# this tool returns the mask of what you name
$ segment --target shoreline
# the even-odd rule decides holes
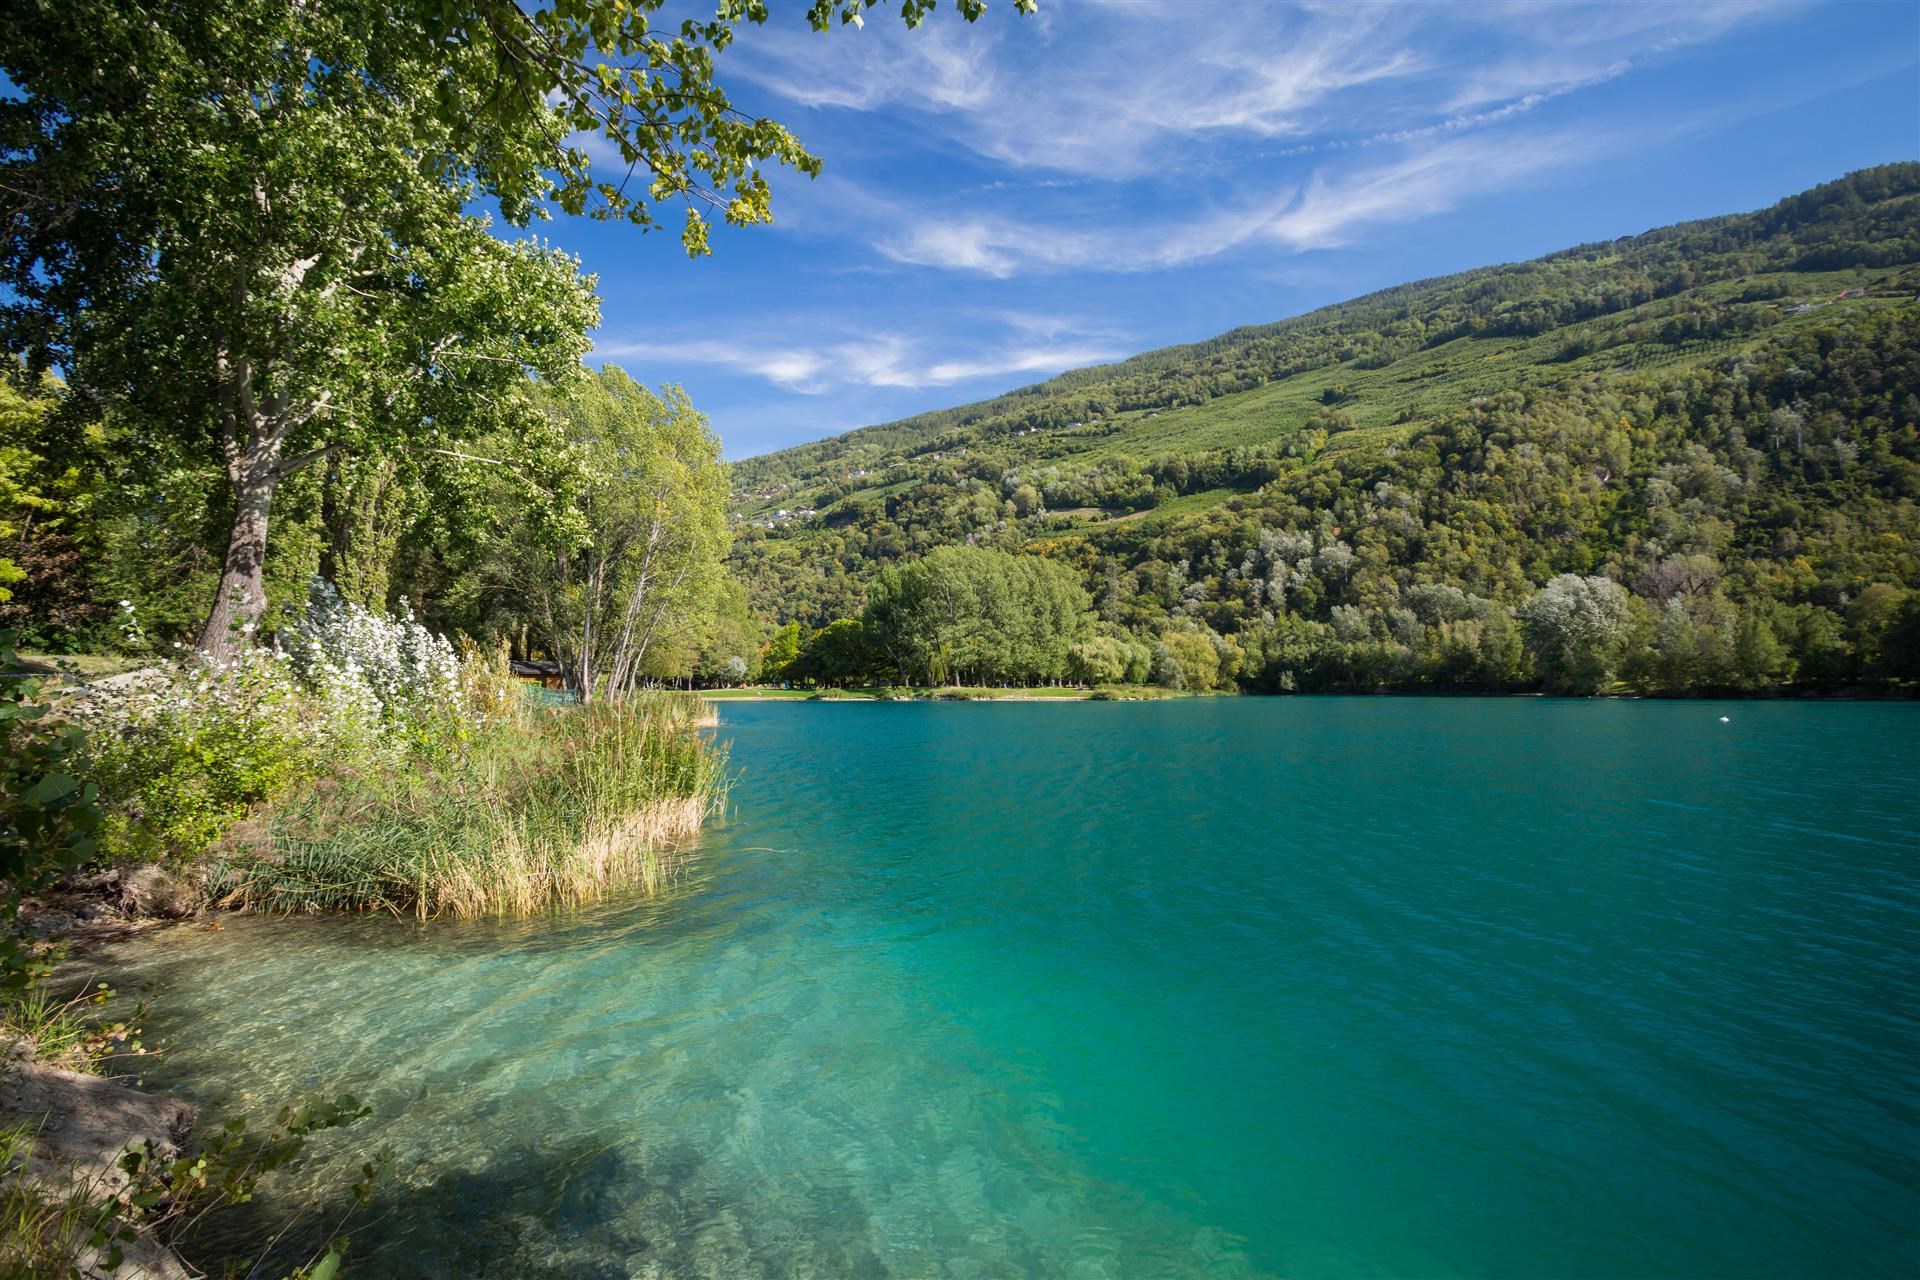
[[[1624,693],[1560,694],[1543,691],[1493,691],[1425,689],[1387,689],[1275,693],[1241,690],[1213,690],[1202,692],[1159,690],[1149,693],[1113,693],[1102,697],[1099,690],[1065,690],[1058,693],[974,691],[962,687],[960,692],[946,690],[884,697],[865,689],[732,692],[725,690],[692,690],[693,694],[715,707],[729,703],[941,702],[952,703],[1005,702],[1040,703],[1070,703],[1094,701],[1141,702],[1223,698],[1266,700],[1359,698],[1416,698],[1515,700],[1524,699],[1595,702],[1736,703],[1889,703],[1920,702],[1920,689],[1887,691],[1855,690],[1757,693],[1723,692],[1694,695],[1628,692]]]

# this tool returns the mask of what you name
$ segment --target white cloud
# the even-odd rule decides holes
[[[1250,246],[1269,245],[1293,251],[1330,248],[1349,242],[1362,228],[1408,221],[1453,209],[1469,196],[1490,194],[1555,167],[1591,157],[1609,145],[1604,139],[1560,133],[1517,138],[1451,137],[1376,165],[1321,168],[1302,186],[1177,221],[1068,226],[985,215],[956,218],[895,209],[887,221],[905,224],[905,230],[877,242],[878,251],[899,262],[1006,278],[1026,271],[1062,269],[1140,271],[1177,267]]]
[[[997,10],[975,25],[937,14],[913,32],[892,21],[822,36],[769,27],[744,33],[725,69],[802,106],[904,115],[981,158],[1014,167],[1106,178],[1201,171],[1236,160],[1220,150],[1229,143],[1292,141],[1310,149],[1491,127],[1554,98],[1604,82],[1670,50],[1707,41],[1792,6],[1790,0],[1711,0],[1675,5],[1523,2],[1458,5],[1201,5],[1184,2],[1048,8],[1044,26]]]
[[[1013,333],[990,343],[955,352],[950,343],[935,343],[892,332],[844,336],[818,345],[793,345],[745,340],[651,340],[643,338],[597,343],[594,354],[601,359],[636,362],[643,377],[651,366],[690,364],[716,366],[758,377],[783,389],[805,395],[822,395],[854,387],[909,389],[944,386],[998,375],[1047,374],[1121,358],[1128,350],[1112,338],[1072,332],[1071,322],[1062,319],[1052,333],[1039,333],[1010,322]],[[785,333],[810,327],[802,320],[782,328]]]
[[[1672,4],[1566,4],[1535,0],[1516,0],[1512,3],[1475,6],[1456,11],[1457,16],[1482,23],[1496,40],[1490,57],[1466,66],[1452,97],[1442,104],[1446,112],[1471,112],[1530,98],[1553,97],[1613,79],[1660,55],[1719,38],[1740,27],[1800,8],[1798,0],[1716,0],[1712,3]]]
[[[1167,162],[1170,146],[1193,135],[1295,136],[1309,127],[1312,109],[1347,90],[1412,73],[1422,65],[1420,55],[1381,30],[1380,11],[1358,8],[1324,12],[1183,5],[1113,7],[1096,23],[1077,21],[1057,39],[1035,39],[1035,24],[996,14],[974,25],[936,17],[910,33],[891,22],[822,39],[784,30],[755,30],[739,40],[727,70],[804,107],[904,111],[923,115],[959,146],[1011,166],[1111,177],[1142,173]]]
[[[1158,270],[1211,259],[1253,245],[1303,251],[1345,244],[1364,229],[1427,217],[1598,151],[1563,119],[1543,127],[1544,107],[1628,75],[1674,49],[1707,41],[1790,7],[1798,0],[1711,0],[1671,6],[1516,0],[1465,5],[1207,5],[1173,1],[1052,6],[1039,24],[997,10],[973,26],[945,14],[910,32],[894,21],[823,37],[770,26],[743,34],[726,70],[824,115],[794,122],[828,154],[860,155],[860,137],[881,119],[973,153],[989,180],[930,197],[926,174],[868,167],[859,183],[834,178],[783,192],[785,225],[808,232],[864,226],[882,259],[1002,280],[1030,272]]]

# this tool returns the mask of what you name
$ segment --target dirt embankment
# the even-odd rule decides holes
[[[120,1163],[129,1149],[149,1145],[156,1161],[176,1159],[195,1122],[194,1109],[180,1100],[146,1094],[101,1076],[69,1070],[39,1060],[28,1042],[16,1039],[0,1045],[0,1126],[26,1128],[35,1138],[23,1161],[0,1173],[45,1202],[58,1203],[76,1196],[98,1204],[126,1190],[130,1178]],[[136,1227],[101,1246],[81,1241],[72,1263],[82,1277],[118,1280],[191,1280],[195,1273],[171,1250]],[[122,1256],[118,1266],[111,1265],[109,1253],[116,1245]]]

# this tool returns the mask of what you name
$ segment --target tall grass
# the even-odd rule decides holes
[[[672,844],[692,835],[725,798],[724,756],[691,730],[712,714],[700,698],[687,695],[654,694],[618,705],[527,712],[480,727],[457,751],[401,769],[337,775],[301,792],[231,832],[214,866],[215,893],[228,905],[268,911],[384,910],[426,918],[518,915],[593,902],[626,887],[657,888],[672,871]]]

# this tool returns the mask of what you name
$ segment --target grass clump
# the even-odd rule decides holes
[[[426,918],[514,915],[590,903],[624,887],[656,888],[671,871],[670,845],[693,834],[725,798],[724,756],[690,731],[712,714],[698,697],[656,693],[623,704],[527,713],[479,727],[458,751],[395,769],[325,779],[234,830],[214,866],[215,893],[229,905],[271,911],[384,910]]]
[[[106,1245],[117,1237],[118,1207],[112,1199],[83,1184],[50,1189],[36,1184],[23,1173],[35,1151],[37,1133],[31,1125],[15,1124],[0,1129],[0,1280],[24,1280],[81,1275],[77,1262],[103,1257]]]

